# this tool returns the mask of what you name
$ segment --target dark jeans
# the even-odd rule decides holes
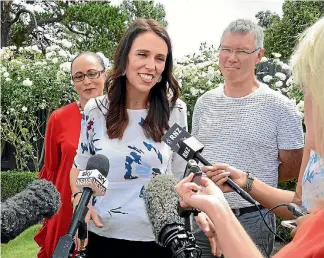
[[[272,252],[275,240],[275,236],[270,232],[264,223],[258,211],[256,211],[240,215],[238,215],[237,218],[258,248],[263,255],[265,255],[265,249],[269,255]],[[204,233],[200,230],[199,226],[193,221],[193,226],[195,234],[194,233],[196,240],[196,244],[203,250],[202,258],[214,258],[213,254],[212,256],[210,245],[208,240]],[[274,214],[268,214],[265,219],[268,225],[274,232],[276,231],[275,218]],[[261,210],[262,214],[263,214],[268,210],[266,209]],[[221,236],[217,236],[220,238]]]
[[[89,231],[88,234],[88,244],[86,248],[86,258],[128,258],[132,257],[151,258],[171,258],[173,255],[168,254],[166,249],[153,242],[131,241],[119,239],[108,238],[100,236]]]

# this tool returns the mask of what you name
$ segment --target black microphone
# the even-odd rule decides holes
[[[288,210],[292,212],[294,217],[297,218],[301,216],[304,216],[308,214],[308,212],[306,208],[301,207],[294,203],[289,203],[287,204]]]
[[[76,182],[76,186],[81,190],[83,190],[81,197],[78,204],[75,209],[70,226],[68,230],[68,233],[60,238],[58,243],[53,254],[52,258],[66,258],[69,253],[73,243],[73,239],[80,224],[81,223],[85,223],[85,217],[88,211],[88,204],[92,195],[97,196],[103,196],[106,191],[108,186],[108,182],[107,177],[109,169],[109,161],[107,157],[101,154],[97,154],[90,157],[86,166],[86,170],[80,172]]]
[[[147,212],[155,237],[157,243],[163,247],[167,248],[172,254],[174,258],[180,258],[195,257],[200,258],[202,253],[201,249],[195,244],[195,239],[192,233],[185,230],[184,220],[179,217],[177,208],[178,204],[178,196],[175,190],[175,185],[177,184],[177,180],[171,176],[162,174],[154,177],[148,184],[145,190],[144,199]]]
[[[200,185],[200,180],[202,176],[202,172],[200,168],[195,160],[189,160],[186,167],[183,177],[183,178],[188,177],[190,173],[194,173],[194,178],[193,176],[192,182],[194,182],[198,185]],[[191,221],[190,217],[192,213],[196,217],[200,211],[196,209],[190,208],[191,209],[181,207],[180,202],[178,202],[178,208],[177,206],[179,216],[184,218],[185,222],[185,226],[186,230],[191,231],[192,231]]]
[[[59,209],[61,205],[60,195],[57,191],[53,183],[41,178],[40,180],[36,180],[27,185],[26,189],[1,203],[1,243],[6,243],[15,238],[25,230],[31,226],[41,222],[43,218],[51,218]]]
[[[170,146],[172,150],[177,152],[181,157],[188,161],[191,159],[196,159],[206,166],[212,166],[212,164],[202,157],[201,152],[205,146],[196,139],[196,138],[192,136],[182,128],[182,127],[175,123],[166,133],[162,138],[165,143]],[[225,183],[229,186],[243,198],[247,201],[254,205],[258,203],[245,191],[235,183],[232,179],[228,178]]]

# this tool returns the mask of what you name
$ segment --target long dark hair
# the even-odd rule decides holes
[[[126,69],[127,60],[132,44],[136,37],[145,32],[153,32],[163,39],[167,43],[168,51],[164,72],[163,70],[161,81],[157,83],[150,91],[148,99],[149,107],[148,114],[142,126],[146,137],[150,137],[156,142],[160,142],[165,130],[169,129],[168,123],[170,115],[170,106],[173,106],[179,97],[179,86],[176,80],[172,74],[173,62],[172,51],[170,39],[166,31],[157,21],[150,19],[138,19],[133,22],[124,35],[117,47],[114,56],[114,67],[112,72],[108,77],[105,84],[107,91],[109,103],[109,108],[106,117],[106,123],[107,133],[110,139],[118,138],[122,139],[125,130],[129,122],[129,119],[126,108],[126,78],[123,74]],[[168,93],[172,96],[170,100],[168,98]]]

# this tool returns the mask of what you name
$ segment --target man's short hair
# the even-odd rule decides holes
[[[263,48],[264,44],[264,36],[263,29],[258,25],[251,20],[247,19],[239,19],[230,23],[227,27],[223,32],[220,43],[221,42],[222,44],[225,34],[228,32],[232,33],[236,33],[246,35],[244,34],[252,33],[255,35],[256,41],[255,46],[256,44],[256,49],[259,48]]]

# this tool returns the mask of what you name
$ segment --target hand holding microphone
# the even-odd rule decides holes
[[[204,145],[200,143],[197,139],[192,136],[181,127],[175,123],[165,134],[162,139],[166,144],[170,146],[172,150],[178,153],[182,158],[186,160],[195,159],[199,161],[203,164],[207,166],[212,166],[212,164],[205,159],[201,154],[204,147]],[[256,206],[256,201],[245,191],[230,178],[228,178],[225,180],[225,184],[226,184],[243,198],[247,201]]]
[[[85,223],[85,219],[90,220],[90,216],[94,220],[94,212],[92,207],[89,203],[92,196],[100,196],[104,195],[106,191],[108,186],[108,182],[107,177],[109,169],[109,161],[107,157],[101,154],[97,154],[90,157],[86,166],[86,170],[80,171],[77,179],[76,186],[82,193],[79,200],[74,200],[74,205],[77,203],[75,207],[71,223],[69,228],[67,234],[61,237],[56,247],[52,258],[63,258],[67,257],[69,253],[73,243],[73,239],[77,231],[80,224]],[[88,213],[90,207],[91,211]]]
[[[247,177],[247,173],[241,170],[223,163],[217,163],[211,166],[205,166],[201,169],[207,176],[209,178],[225,193],[228,192],[232,192],[233,190],[226,182],[229,176],[238,186],[242,188],[246,185]]]
[[[190,174],[189,176],[181,180],[176,186],[176,190],[180,198],[180,205],[185,208],[195,208],[200,210],[206,213],[210,210],[210,208],[214,206],[221,207],[229,207],[227,202],[222,191],[209,179],[205,177],[201,177],[200,186],[193,182],[192,181],[194,174]]]

